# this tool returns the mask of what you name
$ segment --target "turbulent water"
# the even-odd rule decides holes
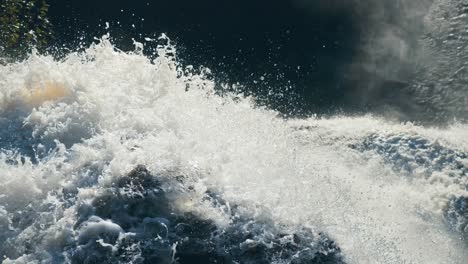
[[[82,53],[71,53],[61,61],[45,56],[33,55],[26,61],[0,66],[0,256],[2,263],[419,263],[468,263],[468,125],[455,122],[441,129],[388,121],[374,116],[295,119],[283,119],[277,112],[255,106],[253,99],[231,94],[218,95],[213,81],[176,62],[172,45],[160,46],[158,58],[151,60],[140,53],[140,46],[132,53],[120,52],[105,38]],[[443,94],[456,97],[464,92],[458,90],[453,94]]]
[[[152,61],[137,53],[130,54],[117,51],[106,39],[81,54],[72,54],[62,61],[34,55],[26,62],[1,66],[1,91],[0,236],[0,252],[4,263],[53,262],[91,263],[100,262],[166,263],[177,262],[259,263],[466,263],[468,256],[466,239],[468,235],[468,179],[468,127],[462,123],[438,129],[388,122],[371,116],[322,119],[284,120],[273,111],[254,107],[251,100],[230,96],[218,96],[213,92],[214,83],[179,66],[166,53],[170,46],[160,48],[160,57]]]

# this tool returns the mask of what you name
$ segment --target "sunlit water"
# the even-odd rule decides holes
[[[468,125],[455,121],[441,129],[393,122],[373,116],[294,119],[282,119],[277,112],[255,106],[252,99],[233,94],[217,95],[214,82],[175,61],[173,45],[160,46],[158,58],[151,60],[137,51],[130,53],[120,52],[105,38],[82,53],[71,53],[59,62],[50,57],[33,55],[26,61],[0,66],[0,259],[5,263],[321,263],[468,263]],[[464,103],[456,103],[451,110],[459,112]],[[459,96],[463,90],[441,96]]]
[[[284,120],[273,111],[254,107],[250,100],[214,94],[212,82],[177,65],[165,52],[173,47],[162,47],[158,58],[152,61],[140,54],[119,52],[106,39],[81,54],[70,54],[62,61],[35,55],[25,62],[0,67],[1,150],[0,177],[0,252],[5,262],[84,262],[83,252],[115,257],[116,261],[144,262],[144,246],[161,236],[161,230],[150,233],[151,238],[137,238],[151,221],[164,223],[163,217],[149,217],[141,214],[126,213],[144,189],[161,188],[144,181],[138,189],[126,188],[139,195],[122,197],[122,182],[139,165],[157,181],[165,183],[173,214],[191,214],[211,223],[221,230],[243,229],[255,221],[267,232],[294,234],[307,227],[313,239],[325,236],[336,244],[334,248],[346,263],[466,263],[468,258],[466,201],[468,180],[468,127],[460,123],[441,129],[387,122],[371,116],[322,119]],[[177,261],[177,248],[182,242],[172,241],[166,262]],[[222,203],[207,202],[207,189],[221,197]],[[301,258],[299,253],[285,260],[279,255],[269,260],[279,263]],[[247,239],[244,243],[263,243],[268,234]],[[105,207],[114,213],[105,214],[97,201],[107,196]],[[125,226],[123,218],[129,215],[137,219]],[[121,245],[122,240],[133,235],[132,244]],[[320,242],[309,242],[308,248],[320,247]],[[238,222],[235,217],[251,219]],[[182,176],[184,181],[173,181]]]

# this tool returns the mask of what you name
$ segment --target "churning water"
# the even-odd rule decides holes
[[[467,263],[467,239],[468,127],[462,123],[445,128],[426,128],[408,124],[391,123],[371,116],[322,119],[284,120],[273,111],[254,107],[249,99],[215,95],[212,82],[178,66],[166,53],[170,46],[160,48],[160,57],[152,61],[140,54],[119,52],[106,39],[81,54],[71,54],[61,62],[34,54],[28,61],[1,66],[1,98],[0,229],[0,252],[5,262],[111,262],[187,262],[198,256],[201,262],[282,263],[427,263]]]
[[[160,46],[158,58],[151,60],[138,51],[127,53],[118,50],[104,37],[100,43],[92,46],[82,53],[72,53],[59,62],[50,57],[33,55],[26,61],[0,66],[0,257],[4,263],[414,263],[468,263],[468,125],[455,122],[443,129],[391,122],[374,116],[295,119],[283,119],[274,111],[255,106],[251,99],[228,94],[217,95],[212,81],[176,63],[172,45]]]

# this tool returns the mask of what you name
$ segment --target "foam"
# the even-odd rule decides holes
[[[82,54],[71,54],[61,61],[36,55],[25,62],[0,66],[0,93],[2,113],[8,114],[9,133],[29,135],[16,140],[20,143],[11,145],[2,138],[0,171],[0,238],[5,242],[0,247],[0,255],[5,256],[4,262],[63,261],[73,262],[73,252],[85,252],[74,246],[92,241],[98,255],[106,248],[111,250],[133,235],[111,219],[98,218],[96,199],[109,196],[110,203],[119,201],[118,194],[105,195],[119,179],[139,165],[145,166],[158,181],[163,174],[169,177],[183,176],[193,181],[193,193],[186,197],[177,191],[167,193],[175,196],[178,210],[194,214],[222,226],[231,220],[223,211],[228,205],[212,205],[202,202],[207,189],[214,188],[230,204],[235,204],[240,212],[248,212],[252,219],[291,233],[306,227],[325,234],[337,243],[346,263],[465,263],[468,256],[462,233],[451,230],[444,219],[444,209],[452,198],[467,196],[465,173],[456,167],[467,162],[467,125],[458,123],[446,128],[426,128],[411,124],[399,124],[368,116],[354,118],[338,116],[328,119],[283,120],[273,111],[256,107],[249,98],[220,97],[214,94],[214,83],[200,75],[183,75],[186,70],[163,52],[170,47],[161,47],[159,57],[153,61],[138,53],[122,53],[104,37],[100,44],[94,45]],[[458,153],[453,161],[448,160],[442,165],[422,165],[410,159],[417,153],[429,160],[437,153]],[[40,92],[22,93],[24,87],[42,87],[50,83],[55,84]],[[161,218],[141,218],[143,225],[165,222]],[[404,160],[413,168],[404,172],[394,168]],[[407,145],[412,140],[424,140],[427,144],[417,145],[415,151]],[[399,156],[390,156],[378,149],[393,149],[399,150]],[[178,183],[166,187],[176,191]],[[174,253],[182,251],[172,244]],[[245,240],[246,248],[254,242]]]

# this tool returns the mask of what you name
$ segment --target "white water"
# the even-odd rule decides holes
[[[458,123],[444,129],[427,128],[406,124],[391,123],[371,116],[297,120],[282,120],[275,112],[254,107],[248,99],[234,100],[228,96],[223,98],[213,94],[213,83],[198,75],[186,73],[161,51],[161,56],[152,62],[142,55],[117,52],[105,38],[102,43],[92,47],[83,54],[72,54],[62,61],[35,55],[25,62],[0,66],[0,141],[2,152],[0,163],[0,251],[5,262],[59,261],[68,246],[97,232],[113,233],[117,236],[123,232],[119,226],[105,219],[92,220],[86,229],[76,227],[81,211],[77,209],[98,196],[103,188],[141,164],[155,174],[173,171],[198,179],[197,192],[201,193],[209,186],[215,186],[227,201],[242,205],[259,219],[269,219],[292,232],[303,225],[325,233],[341,248],[346,263],[468,263],[468,249],[462,233],[451,230],[444,220],[443,212],[450,198],[468,196],[466,171],[454,165],[455,160],[468,168],[468,157],[462,155],[456,156],[453,161],[440,161],[432,157],[431,147],[452,150],[458,153],[468,153],[468,126]],[[194,202],[186,202],[182,207],[223,224],[224,220],[205,206],[199,206]],[[57,198],[65,190],[79,187],[79,192],[69,200],[69,205]],[[428,148],[422,149],[408,147],[408,140],[426,140]],[[401,155],[388,157],[376,151],[379,147],[396,149]],[[400,170],[395,164],[406,158],[411,172]],[[430,160],[423,166],[410,159],[416,156]],[[113,247],[100,239],[102,247]],[[368,148],[356,147],[370,141]],[[36,153],[38,162],[29,160]]]

